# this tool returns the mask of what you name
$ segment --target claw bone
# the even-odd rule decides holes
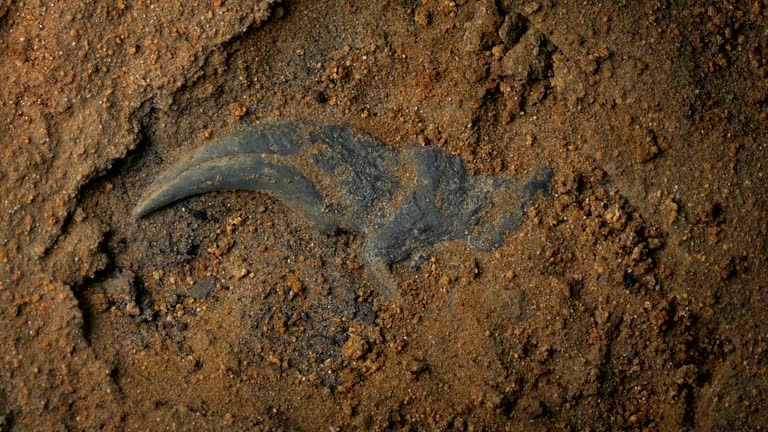
[[[500,246],[507,231],[517,228],[521,224],[525,209],[538,192],[548,195],[553,170],[545,167],[534,171],[525,182],[512,178],[467,175],[462,160],[435,147],[414,148],[400,153],[368,135],[344,126],[297,122],[286,122],[246,128],[216,140],[169,168],[151,184],[132,212],[135,220],[181,199],[212,191],[233,190],[250,190],[270,193],[285,201],[289,207],[305,216],[326,232],[333,232],[340,228],[367,235],[363,258],[384,294],[397,295],[396,283],[389,266],[405,259],[417,250],[446,240],[465,239],[476,249],[489,250]]]

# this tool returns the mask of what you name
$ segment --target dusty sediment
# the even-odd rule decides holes
[[[766,427],[768,329],[764,322],[766,255],[765,129],[768,116],[765,1],[702,4],[585,2],[243,2],[232,0],[207,3],[0,4],[0,310],[0,429],[201,428],[310,429],[314,428],[551,429],[753,430]],[[150,182],[204,139],[226,136],[246,126],[306,119],[363,130],[400,155],[413,145],[451,155],[465,167],[467,178],[524,178],[541,166],[553,167],[550,199],[532,201],[519,225],[499,242],[479,235],[481,245],[500,243],[494,251],[478,250],[463,239],[438,242],[393,265],[402,296],[396,302],[381,296],[367,269],[364,241],[373,237],[348,230],[330,236],[269,194],[220,192],[193,197],[136,224],[130,212]],[[416,185],[417,168],[402,166],[392,208],[402,209]],[[450,209],[453,189],[440,196]],[[505,215],[488,213],[495,224]]]

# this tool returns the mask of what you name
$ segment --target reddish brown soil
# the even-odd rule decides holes
[[[265,2],[132,2],[0,2],[0,431],[64,429],[451,430],[767,430],[768,418],[768,306],[766,157],[768,141],[768,4],[764,1],[591,1],[433,0]],[[349,234],[327,237],[281,203],[261,193],[214,193],[187,200],[135,223],[129,211],[157,173],[212,136],[220,136],[246,125],[292,119],[349,124],[399,148],[410,143],[439,146],[462,157],[473,172],[511,177],[547,164],[556,170],[553,196],[538,200],[519,229],[494,253],[477,253],[460,242],[437,245],[418,270],[405,261],[395,269],[403,295],[399,302],[381,297],[361,258],[362,239]]]

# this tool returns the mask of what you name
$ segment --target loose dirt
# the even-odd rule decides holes
[[[763,430],[768,428],[768,305],[766,157],[768,153],[768,5],[763,1],[552,1],[300,1],[117,2],[0,1],[0,430],[188,429],[279,430]],[[461,241],[441,243],[394,267],[402,295],[396,302],[381,295],[362,258],[364,238],[348,233],[327,236],[275,198],[256,192],[221,192],[191,198],[135,222],[129,214],[147,186],[166,168],[208,140],[249,125],[291,120],[344,124],[366,132],[394,147],[435,146],[460,157],[472,174],[516,177],[544,165],[554,168],[553,196],[533,202],[523,222],[495,252],[477,252]]]

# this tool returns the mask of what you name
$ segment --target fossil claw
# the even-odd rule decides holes
[[[327,232],[341,228],[366,235],[364,254],[366,265],[385,296],[397,297],[397,283],[390,269],[391,265],[405,259],[415,251],[446,240],[465,239],[476,249],[488,250],[500,247],[507,232],[521,226],[526,207],[538,192],[548,196],[553,171],[547,167],[536,170],[528,180],[468,175],[461,159],[435,147],[418,148],[400,153],[370,136],[340,125],[319,125],[310,123],[288,122],[243,129],[213,142],[167,170],[150,186],[133,211],[134,218],[138,219],[161,207],[181,199],[206,192],[228,190],[252,190],[272,193]]]
[[[265,160],[265,155],[288,155],[296,152],[302,143],[295,141],[301,125],[295,123],[283,123],[277,127],[247,128],[217,140],[176,164],[154,181],[132,211],[133,218],[138,219],[164,206],[184,198],[212,191],[237,190],[254,190],[272,192],[303,210],[318,209],[322,204],[322,196],[313,183],[296,168],[289,165],[276,163]]]

